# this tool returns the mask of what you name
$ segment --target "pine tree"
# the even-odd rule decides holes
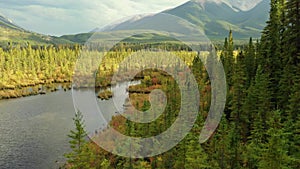
[[[245,54],[245,63],[247,78],[246,88],[248,88],[250,85],[255,76],[257,67],[256,62],[256,57],[255,44],[254,46],[252,38],[250,38],[249,43],[246,49]]]
[[[230,30],[228,38],[225,38],[224,46],[220,57],[222,62],[223,63],[226,76],[226,79],[228,86],[231,86],[232,82],[233,68],[232,66],[234,62],[234,49],[233,34],[232,30]]]
[[[259,141],[254,143],[257,144],[265,141],[263,135],[267,128],[266,122],[268,117],[267,111],[268,113],[271,109],[271,95],[269,91],[268,90],[270,84],[269,79],[267,75],[263,73],[261,66],[259,66],[256,75],[255,80],[252,85],[249,89],[248,91],[248,95],[245,102],[245,106],[243,107],[245,112],[249,111],[251,114],[249,117],[249,122],[250,120],[252,124],[251,129],[252,129],[251,133],[252,139],[258,140]]]
[[[183,139],[176,147],[177,147],[176,152],[174,152],[175,158],[175,160],[173,168],[179,169],[180,168],[184,168],[185,164],[187,163],[186,158],[186,153],[188,153],[187,150],[187,145],[188,143],[187,138]]]
[[[246,166],[250,168],[256,168],[260,157],[261,157],[261,150],[263,145],[266,141],[267,135],[266,137],[267,126],[266,122],[269,115],[267,114],[271,109],[271,96],[268,90],[269,86],[269,82],[268,77],[263,71],[259,64],[256,74],[255,79],[251,84],[248,90],[248,94],[246,98],[245,103],[243,106],[243,111],[248,113],[247,121],[248,125],[248,129],[250,133],[248,133],[248,138],[247,147],[243,154],[244,154],[244,161]]]
[[[293,87],[292,85],[291,93],[288,105],[288,108],[286,116],[287,116],[287,120],[285,124],[285,132],[289,133],[288,137],[289,141],[288,143],[289,147],[289,154],[294,160],[292,166],[295,167],[300,165],[300,140],[299,134],[300,136],[300,120],[299,122],[300,116],[299,114],[300,110],[300,103],[299,105],[300,97],[300,74],[296,75],[298,76],[294,76],[296,84],[295,83]]]
[[[291,168],[289,167],[291,160],[291,159],[288,155],[287,146],[286,144],[287,140],[286,135],[284,132],[281,120],[281,112],[279,111],[275,111],[271,113],[272,115],[268,121],[268,124],[269,128],[267,131],[268,138],[266,143],[263,145],[262,152],[259,163],[258,162],[259,168],[269,168],[276,169]]]
[[[212,138],[211,143],[209,147],[210,148],[212,152],[209,155],[209,157],[214,159],[218,163],[217,168],[219,168],[224,169],[229,167],[229,163],[230,159],[229,155],[230,145],[230,141],[228,135],[229,128],[228,127],[228,122],[226,118],[222,118],[216,132]]]
[[[288,108],[286,103],[288,102],[289,98],[292,93],[291,88],[295,84],[295,76],[300,70],[300,34],[300,1],[298,0],[288,0],[285,5],[285,11],[284,11],[286,16],[285,21],[285,29],[283,38],[284,56],[285,56],[283,60],[284,70],[282,74],[283,74],[280,82],[280,108],[284,110],[287,110]]]
[[[235,64],[233,53],[233,48],[234,50],[233,43],[233,34],[231,30],[230,30],[228,38],[225,38],[224,46],[221,54],[220,58],[223,64],[226,77],[226,81],[227,87],[226,85],[227,91],[227,101],[226,106],[224,112],[227,118],[229,118],[231,113],[230,110],[231,104],[229,101],[233,98],[231,98],[232,96],[229,91],[232,86],[233,77],[234,71],[233,65]],[[229,43],[228,41],[229,38]]]
[[[71,130],[70,132],[71,132],[68,136],[71,140],[69,141],[72,151],[64,156],[68,158],[68,164],[70,164],[71,168],[78,169],[83,169],[89,167],[90,167],[88,153],[89,155],[89,150],[87,146],[87,142],[86,140],[87,134],[84,128],[84,124],[82,112],[78,111],[73,119],[75,126],[75,130]]]
[[[283,119],[285,122],[285,131],[290,134],[288,136],[289,142],[288,141],[289,148],[289,154],[294,160],[291,166],[297,168],[300,164],[299,155],[300,148],[299,135],[299,104],[300,96],[299,92],[300,88],[299,80],[300,76],[300,29],[300,0],[287,0],[285,4],[285,30],[283,34],[283,39],[284,53],[285,57],[283,61],[284,65],[285,65],[281,81],[280,80],[281,101],[280,103],[281,107],[285,112]]]
[[[192,133],[190,133],[187,137],[187,143],[185,157],[185,161],[184,168],[187,169],[206,169],[213,168],[209,163],[208,156],[201,146],[198,140],[198,135],[196,135]]]
[[[282,10],[281,5],[279,0],[271,0],[270,18],[263,32],[261,40],[262,50],[260,56],[259,63],[263,68],[264,72],[268,74],[270,78],[271,83],[270,88],[271,93],[272,91],[272,99],[273,107],[275,110],[278,106],[278,99],[280,95],[277,89],[277,84],[279,83],[282,70],[283,70],[281,51],[282,46],[281,45],[281,39],[280,35],[282,26],[281,19]]]
[[[236,65],[235,63],[234,66],[234,70],[233,79],[232,77],[233,82],[232,86],[230,90],[230,95],[231,93],[232,98],[230,101],[231,108],[230,106],[231,114],[231,119],[234,123],[238,133],[236,133],[236,134],[245,138],[246,135],[245,132],[248,129],[245,125],[247,120],[245,112],[243,112],[242,108],[245,101],[247,88],[246,90],[246,82],[247,82],[245,70],[245,57],[244,55],[241,51],[237,57]]]

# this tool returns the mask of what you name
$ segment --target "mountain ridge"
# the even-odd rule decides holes
[[[18,30],[25,31],[24,29],[17,25],[13,23],[13,21],[1,15],[0,16],[0,26],[2,27],[14,29]]]
[[[178,16],[185,19],[198,26],[202,27],[207,35],[211,38],[219,38],[227,36],[229,29],[233,30],[237,38],[249,38],[250,36],[254,37],[259,38],[269,16],[269,4],[267,0],[264,0],[251,9],[247,11],[243,11],[241,10],[237,11],[232,8],[232,6],[229,6],[228,3],[221,2],[217,3],[212,1],[207,1],[203,4],[201,4],[201,8],[199,8],[199,3],[194,1],[190,1],[178,7],[172,9],[165,12]]]
[[[235,37],[240,39],[249,38],[250,36],[254,38],[259,38],[269,16],[269,3],[267,0],[263,0],[254,7],[247,11],[238,10],[234,7],[228,3],[224,2],[220,2],[201,0],[192,0],[174,8],[163,11],[162,13],[173,15],[177,17],[180,17],[204,30],[206,35],[211,39],[222,39],[228,35],[229,29],[232,29],[235,34]],[[135,29],[136,25],[140,25],[152,16],[147,15],[137,19],[135,18],[126,20],[119,23],[107,26],[101,29],[95,30],[92,32],[103,31],[110,31]],[[157,15],[152,15],[153,18]]]
[[[224,3],[229,6],[233,9],[237,11],[248,11],[255,7],[256,6],[264,0],[253,0],[249,1],[241,0],[189,0],[191,1],[202,4],[210,2],[218,3],[216,4]]]
[[[254,7],[247,11],[243,11],[228,3],[229,0],[222,0],[227,2],[222,2],[219,0],[192,0],[174,8],[163,11],[157,14],[143,15],[137,15],[131,19],[126,18],[118,22],[115,22],[100,29],[96,28],[90,32],[72,35],[64,35],[59,37],[39,34],[23,29],[9,19],[0,15],[0,45],[2,46],[12,41],[18,43],[27,44],[28,42],[34,44],[56,44],[85,43],[95,32],[120,31],[125,30],[123,31],[133,30],[137,28],[155,27],[150,24],[157,24],[157,28],[160,28],[161,24],[160,23],[165,21],[162,16],[166,14],[181,18],[186,21],[195,25],[208,36],[209,39],[214,40],[223,40],[228,35],[229,29],[233,30],[236,39],[247,39],[250,37],[259,38],[269,16],[269,0],[263,0]],[[171,26],[171,24],[163,23],[171,28],[179,26],[188,30],[191,24],[183,24],[182,22],[178,23],[174,22]],[[114,37],[109,34],[104,37]]]
[[[70,44],[75,43],[65,39],[53,36],[45,35],[29,31],[19,26],[9,19],[1,15],[0,16],[0,46],[6,46],[9,44],[18,44],[22,46],[26,45],[29,43],[33,45],[38,45],[57,44]]]

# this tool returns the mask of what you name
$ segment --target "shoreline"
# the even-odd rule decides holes
[[[73,82],[61,82],[47,83],[43,83],[35,85],[28,85],[25,87],[14,88],[10,88],[0,89],[0,100],[7,100],[25,97],[27,97],[39,95],[45,95],[53,92],[60,91],[68,91],[72,89],[80,89],[95,88],[96,91],[100,91],[102,89],[106,89],[113,86],[117,85],[119,83],[127,82],[125,79],[124,81],[112,82],[106,82],[105,85],[89,86],[79,86],[81,87],[76,86],[72,86]],[[139,78],[135,78],[134,80],[129,80],[132,81],[139,80]]]

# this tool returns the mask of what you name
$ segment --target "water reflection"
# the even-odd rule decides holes
[[[20,169],[47,169],[56,168],[64,162],[63,153],[70,151],[69,147],[67,134],[74,127],[72,119],[74,116],[74,108],[72,95],[71,91],[65,91],[62,89],[56,92],[47,94],[7,100],[0,100],[0,168],[11,169],[19,168]],[[132,84],[136,84],[140,82],[125,82],[109,88],[112,90],[117,101],[113,102],[111,100],[103,101],[96,99],[97,104],[101,109],[106,120],[109,121],[114,114],[115,116],[115,109],[119,110],[121,109],[125,99],[128,95],[126,91],[126,87]],[[100,129],[106,127],[101,119],[93,118],[93,116],[86,116],[85,119],[89,125],[88,131],[92,133],[96,129]],[[77,92],[81,102],[82,101],[87,107],[89,104],[86,97],[93,95],[96,96],[94,91],[84,89]]]
[[[95,131],[99,131],[105,129],[108,125],[109,121],[111,121],[112,116],[113,116],[124,111],[123,106],[125,102],[126,98],[128,98],[128,93],[126,89],[131,85],[140,84],[140,81],[133,81],[127,82],[120,83],[109,88],[113,93],[113,98],[108,100],[101,100],[96,98],[98,92],[104,91],[108,89],[98,89],[96,93],[93,88],[79,89],[73,90],[73,96],[74,106],[82,112],[88,133],[92,135]]]

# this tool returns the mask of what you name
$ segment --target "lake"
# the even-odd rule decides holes
[[[73,119],[75,111],[73,103],[72,91],[64,91],[62,90],[45,95],[40,95],[14,99],[8,100],[0,100],[0,168],[7,169],[42,169],[57,168],[64,163],[65,159],[62,154],[70,151],[67,135],[72,128],[73,130]],[[124,82],[111,87],[115,98],[113,103],[111,100],[105,101],[98,100],[98,105],[105,111],[109,113],[105,114],[105,119],[109,120],[115,113],[115,110],[119,110],[122,106],[128,94],[125,89],[130,85],[137,84],[140,82]],[[91,115],[84,118],[89,123],[95,123],[87,130],[92,133],[96,129],[104,128],[102,121],[96,121]],[[83,89],[81,90],[76,90],[75,94],[84,102],[86,98],[91,96],[92,90]]]

